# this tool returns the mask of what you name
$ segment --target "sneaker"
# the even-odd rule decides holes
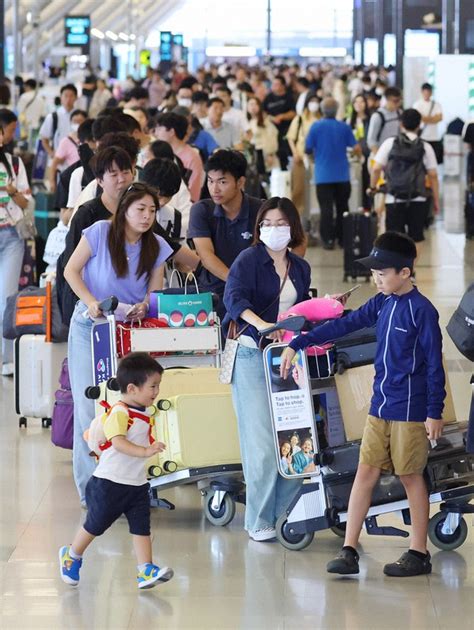
[[[420,575],[430,574],[432,570],[431,559],[429,551],[423,559],[409,552],[405,552],[398,561],[384,565],[384,574],[388,576],[399,577],[408,577]]]
[[[138,589],[148,589],[152,588],[161,582],[167,582],[173,577],[174,573],[172,569],[167,567],[160,568],[152,563],[148,563],[143,571],[137,574]]]
[[[271,540],[276,538],[276,531],[274,527],[267,527],[256,530],[249,531],[249,537],[255,541],[264,541]]]
[[[71,558],[70,553],[69,555],[70,547],[68,546],[62,546],[59,551],[59,560],[61,577],[64,582],[71,585],[78,585],[80,577],[79,574],[82,563],[82,559],[79,560]]]
[[[13,376],[14,372],[14,364],[12,363],[4,363],[2,366],[2,376]]]
[[[349,549],[343,549],[339,553],[334,560],[330,561],[327,565],[327,573],[334,573],[342,575],[359,574],[359,556],[357,552],[354,552]]]

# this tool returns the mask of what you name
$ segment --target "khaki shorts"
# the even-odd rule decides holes
[[[427,462],[429,445],[424,422],[388,421],[369,415],[366,422],[362,439],[359,462],[386,471],[393,472],[397,475],[422,474]]]

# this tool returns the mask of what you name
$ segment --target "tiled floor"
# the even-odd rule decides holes
[[[467,542],[456,552],[440,552],[433,549],[433,575],[399,581],[383,577],[382,564],[399,556],[405,545],[404,539],[362,536],[361,576],[347,579],[328,577],[324,564],[338,549],[341,541],[330,532],[318,534],[310,547],[300,552],[288,552],[276,543],[254,543],[243,533],[243,510],[239,506],[235,520],[227,528],[214,528],[204,520],[198,491],[192,485],[163,493],[177,505],[175,512],[153,511],[154,550],[158,561],[175,567],[174,581],[143,594],[136,591],[134,559],[125,521],[121,520],[87,551],[79,588],[68,587],[58,578],[57,551],[60,544],[67,543],[83,517],[72,480],[70,453],[51,446],[48,430],[40,428],[38,421],[30,421],[28,429],[19,430],[13,407],[13,382],[3,378],[0,385],[0,628],[25,630],[63,628],[91,630],[133,628],[254,629],[298,628],[357,629],[395,629],[474,628],[474,537],[471,525]],[[466,244],[463,235],[447,235],[440,230],[432,231],[416,273],[420,289],[436,303],[444,326],[467,284],[474,280],[474,242]],[[465,419],[470,401],[469,379],[472,366],[459,355],[448,338],[445,349],[458,417]],[[307,255],[313,266],[313,283],[322,293],[341,290],[341,252],[324,252],[315,248]],[[366,284],[352,298],[353,308],[373,292]]]

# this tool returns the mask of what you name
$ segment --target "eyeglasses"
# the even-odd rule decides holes
[[[275,223],[271,223],[271,222],[267,220],[263,220],[259,225],[259,228],[268,227],[289,227],[289,223],[287,221],[283,220],[279,220]]]

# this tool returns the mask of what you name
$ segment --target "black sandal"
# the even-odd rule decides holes
[[[408,577],[420,575],[430,574],[432,570],[431,559],[429,552],[427,554],[423,559],[409,552],[405,552],[398,561],[385,565],[384,570],[384,574],[388,576],[399,577]]]

